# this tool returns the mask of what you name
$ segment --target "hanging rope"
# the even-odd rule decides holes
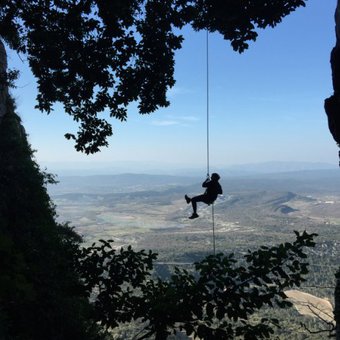
[[[206,134],[206,138],[207,144],[206,142],[207,164],[207,177],[210,177],[210,134],[209,113],[210,115],[209,108],[210,105],[209,100],[209,32],[210,31],[206,30],[206,128],[207,126]],[[215,228],[214,207],[214,203],[212,203],[212,229],[213,233],[212,237],[213,245],[213,252],[214,256],[216,254],[215,233]]]
[[[211,176],[210,175],[210,142],[209,127],[210,129],[209,122],[209,33],[207,29],[206,34],[206,128],[207,126],[206,135],[206,139],[207,143],[206,147],[207,159],[207,177]]]
[[[214,219],[215,221],[214,214],[214,202],[212,205],[212,222],[213,238],[213,254],[216,255],[216,251],[215,236],[215,223]]]

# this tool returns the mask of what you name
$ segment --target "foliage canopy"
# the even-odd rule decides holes
[[[257,34],[256,29],[276,25],[287,15],[300,6],[305,6],[305,0],[151,0],[50,0],[46,1],[32,0],[3,0],[0,6],[0,36],[12,48],[27,55],[31,69],[38,82],[37,106],[41,111],[51,112],[56,101],[62,103],[66,112],[81,125],[76,137],[68,132],[65,136],[76,140],[76,149],[88,153],[98,152],[100,147],[107,145],[107,137],[112,134],[112,127],[102,114],[109,110],[110,116],[123,121],[127,119],[127,109],[130,102],[137,102],[140,114],[148,114],[160,107],[165,107],[169,105],[166,95],[168,89],[175,85],[174,72],[174,55],[176,50],[181,48],[183,40],[180,30],[184,25],[190,25],[196,30],[207,30],[221,33],[225,39],[229,40],[235,51],[242,52],[248,47],[248,42],[256,40]]]
[[[247,339],[267,338],[274,333],[274,327],[279,325],[279,320],[272,318],[253,320],[252,316],[264,306],[283,308],[291,305],[286,299],[284,290],[294,286],[299,286],[308,272],[305,247],[313,247],[315,234],[301,233],[295,232],[296,241],[271,247],[262,246],[257,250],[248,252],[241,262],[236,260],[233,254],[223,254],[211,255],[195,265],[195,274],[177,268],[170,280],[152,279],[149,274],[157,254],[141,252],[135,252],[131,249],[116,251],[108,241],[101,240],[99,245],[94,244],[89,248],[83,249],[79,255],[79,273],[84,281],[89,296],[96,291],[96,297],[93,302],[96,320],[107,328],[114,328],[120,323],[141,319],[146,322],[145,332],[138,339],[148,339],[153,336],[161,340],[177,330],[184,330],[188,336],[193,335],[201,339],[233,339],[240,337]]]

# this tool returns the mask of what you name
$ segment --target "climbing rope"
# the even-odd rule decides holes
[[[213,237],[212,235],[213,241],[213,254],[216,255],[216,251],[215,238],[215,223],[214,219],[215,221],[214,214],[214,203],[212,203],[212,223]]]
[[[207,177],[211,176],[210,175],[210,139],[209,128],[210,130],[209,121],[209,71],[209,33],[207,29],[206,34],[206,129],[206,139],[207,145],[206,143],[207,163]]]
[[[209,107],[210,106],[209,99],[209,32],[207,28],[206,33],[206,129],[206,140],[207,168],[207,177],[210,177],[210,127],[209,120],[210,116]],[[214,256],[216,254],[215,235],[215,226],[214,207],[214,203],[212,203],[212,230],[213,252]]]

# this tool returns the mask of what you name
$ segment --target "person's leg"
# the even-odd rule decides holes
[[[197,212],[197,204],[198,202],[202,202],[206,204],[209,204],[209,201],[207,195],[203,194],[201,195],[196,196],[192,198],[191,197],[191,201],[193,208],[194,212]]]
[[[193,210],[193,213],[196,214],[197,212],[197,202],[201,202],[201,196],[203,195],[198,195],[200,196],[196,196],[191,199],[192,206]]]
[[[206,196],[204,195],[198,195],[200,196],[196,196],[192,198],[191,199],[192,206],[193,210],[193,213],[191,217],[189,218],[191,219],[199,217],[199,215],[197,213],[197,203],[200,202],[205,202],[206,200]]]

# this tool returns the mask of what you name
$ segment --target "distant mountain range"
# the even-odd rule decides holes
[[[163,175],[186,176],[200,177],[206,175],[206,167],[202,165],[201,167],[195,166],[190,167],[185,165],[160,163],[156,164],[137,162],[128,162],[106,163],[102,162],[90,163],[46,163],[41,166],[47,167],[48,171],[55,173],[61,176],[79,176],[102,175],[116,175],[124,173],[153,174]],[[255,163],[244,164],[228,166],[211,166],[211,172],[219,172],[224,175],[240,175],[259,174],[297,171],[312,170],[320,170],[335,169],[338,167],[337,160],[334,160],[334,164],[324,163],[300,162],[277,162]]]
[[[226,169],[233,173],[237,172],[245,174],[251,174],[258,173],[263,174],[272,173],[291,172],[313,170],[333,170],[338,168],[338,164],[321,163],[301,162],[267,162],[263,163],[254,163],[238,165],[234,165]]]
[[[70,193],[89,193],[96,194],[137,192],[146,191],[162,191],[174,188],[179,191],[186,193],[198,193],[203,191],[201,184],[205,176],[179,176],[161,175],[131,174],[110,175],[74,176],[63,176],[59,177],[60,183],[49,187],[49,191],[52,195]],[[267,190],[275,192],[282,191],[288,191],[307,194],[312,192],[327,193],[340,193],[340,169],[325,169],[323,170],[310,170],[292,171],[272,173],[243,173],[245,172],[225,173],[221,172],[221,183],[225,192],[236,192],[259,191]]]

